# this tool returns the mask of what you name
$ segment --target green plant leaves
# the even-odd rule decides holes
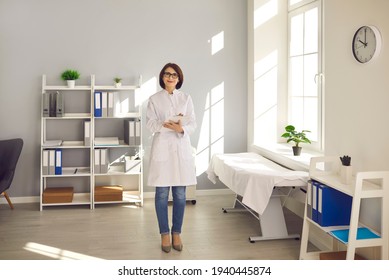
[[[300,132],[296,131],[294,126],[293,125],[289,125],[285,127],[285,131],[287,131],[280,136],[287,139],[287,143],[291,142],[291,141],[295,142],[296,145],[294,146],[298,147],[299,145],[299,143],[309,143],[310,145],[311,141],[310,140],[306,135],[307,132],[311,132],[308,130],[303,130]]]
[[[64,80],[76,80],[80,77],[80,73],[76,70],[68,69],[66,70],[61,74],[61,78]]]

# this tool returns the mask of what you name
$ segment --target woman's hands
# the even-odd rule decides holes
[[[181,124],[181,120],[177,121],[179,122],[174,122],[170,120],[171,121],[165,122],[163,123],[163,127],[173,130],[179,133],[183,133],[184,131]]]

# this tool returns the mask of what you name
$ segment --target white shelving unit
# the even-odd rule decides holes
[[[139,145],[128,145],[123,142],[124,130],[124,119],[142,119],[142,106],[135,104],[135,94],[141,85],[125,85],[118,88],[110,85],[95,85],[95,75],[90,75],[90,85],[78,85],[73,88],[61,85],[47,85],[46,75],[42,75],[42,84],[41,135],[40,209],[47,207],[69,205],[87,205],[93,210],[96,204],[119,203],[135,203],[143,207],[143,159],[142,138]],[[116,160],[115,156],[139,154],[140,172],[126,172],[114,171],[114,167],[104,174],[97,174],[94,170],[94,148],[107,148],[111,156],[110,163]],[[117,92],[126,96],[125,100],[129,102],[127,111],[114,117],[94,117],[94,95],[95,91]],[[63,96],[65,107],[65,114],[61,117],[48,117],[43,115],[43,94],[49,92],[60,92]],[[45,175],[43,171],[43,150],[62,149],[62,175]],[[66,203],[43,203],[43,192],[48,187],[67,187],[74,186],[74,196],[72,202]],[[121,185],[124,191],[122,201],[97,202],[94,198],[95,185]],[[121,140],[119,146],[95,146],[94,138],[105,132],[112,133]],[[84,121],[90,121],[90,145],[84,146]],[[46,146],[45,142],[49,140],[62,140],[62,144],[58,146]]]
[[[389,171],[371,172],[360,172],[353,178],[352,183],[348,185],[341,183],[339,172],[339,157],[317,157],[311,159],[310,168],[310,175],[311,179],[317,181],[346,194],[352,197],[351,217],[349,226],[329,227],[322,227],[307,216],[307,212],[308,194],[306,200],[300,252],[300,259],[319,259],[319,255],[322,251],[308,252],[309,233],[312,226],[328,232],[338,229],[349,228],[348,243],[343,245],[347,247],[346,259],[354,259],[355,252],[357,248],[370,247],[381,247],[381,259],[387,260],[389,252],[389,219]],[[376,214],[381,216],[381,229],[378,233],[381,238],[360,239],[356,239],[358,226],[367,226],[359,223],[361,200],[370,198],[377,198],[381,200],[381,212]],[[333,245],[333,249],[337,247]]]
[[[96,85],[95,78],[92,74],[93,94],[95,91],[108,92],[115,92],[120,95],[121,104],[125,108],[121,112],[117,113],[112,117],[94,117],[93,133],[94,137],[117,136],[119,139],[119,145],[114,146],[108,145],[98,145],[93,144],[93,149],[100,148],[105,148],[109,150],[110,160],[111,163],[120,158],[126,155],[131,156],[139,155],[140,165],[140,171],[131,171],[125,172],[117,170],[112,164],[108,172],[103,174],[94,173],[93,178],[94,186],[119,185],[123,186],[123,198],[122,203],[134,203],[143,207],[143,163],[142,132],[140,138],[140,145],[129,145],[124,142],[124,120],[141,120],[142,116],[142,105],[137,100],[136,96],[141,84],[135,86],[131,85],[117,87],[109,85]],[[116,135],[104,135],[106,128],[111,126],[119,128]],[[95,205],[101,204],[120,203],[117,201],[94,201]]]

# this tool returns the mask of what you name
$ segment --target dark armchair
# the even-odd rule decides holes
[[[23,145],[23,140],[19,138],[15,138],[17,139],[0,140],[0,195],[5,197],[11,209],[14,208],[12,203],[9,197],[6,192],[10,187],[14,177],[16,167]]]

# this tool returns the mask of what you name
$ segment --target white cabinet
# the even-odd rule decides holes
[[[142,105],[136,98],[140,85],[125,85],[119,88],[108,85],[96,85],[94,75],[90,75],[90,83],[86,85],[78,85],[73,88],[60,85],[47,85],[46,76],[42,75],[42,86],[41,133],[40,210],[47,206],[72,205],[88,205],[92,210],[97,204],[106,203],[124,203],[131,202],[143,206],[143,177],[142,120]],[[101,117],[95,116],[95,91],[107,93],[113,93],[117,98],[116,113]],[[95,186],[106,186],[109,185],[120,185],[123,189],[123,195],[121,200],[99,202],[95,200]],[[73,187],[74,193],[70,202],[67,197],[54,202],[47,200],[47,188],[53,188],[60,191],[67,187]],[[125,140],[125,129],[123,124],[127,121],[137,121],[138,139],[133,143]],[[95,155],[96,150],[105,150],[107,170],[97,170],[95,164],[96,160]],[[65,104],[63,109],[60,105],[57,113],[54,106],[51,113],[48,105],[50,98],[56,99],[58,95],[59,104]],[[97,143],[95,138],[112,137],[119,139],[119,144],[103,143]],[[55,164],[59,165],[56,172]],[[42,199],[46,195],[46,200]]]
[[[381,259],[388,259],[389,249],[389,222],[388,218],[389,210],[389,171],[373,172],[358,172],[350,184],[346,185],[341,182],[339,174],[339,157],[318,157],[311,159],[310,170],[310,175],[311,179],[339,191],[352,197],[351,216],[349,226],[334,226],[322,227],[307,215],[309,210],[309,205],[314,202],[309,201],[310,194],[308,192],[305,208],[300,254],[300,259],[318,259],[321,252],[308,252],[308,243],[310,230],[315,227],[328,233],[338,229],[346,229],[348,242],[342,246],[346,246],[346,259],[354,259],[355,249],[365,247],[381,247]],[[360,213],[361,201],[364,199],[372,199],[372,198],[381,200],[381,210],[377,214],[381,221],[381,227],[377,233],[379,238],[357,238],[357,233],[358,227],[364,227],[369,228],[368,225],[363,225],[360,221]],[[330,251],[337,247],[333,245],[333,248],[329,248]],[[316,205],[317,209],[320,210],[320,205]]]

